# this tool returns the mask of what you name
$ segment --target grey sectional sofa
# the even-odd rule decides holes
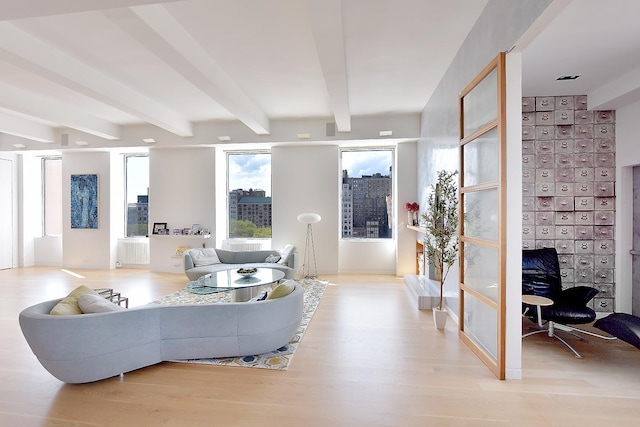
[[[224,303],[197,305],[165,305],[151,304],[139,307],[103,313],[72,315],[49,315],[50,310],[61,300],[51,300],[24,309],[18,317],[23,334],[32,350],[44,368],[61,381],[69,383],[86,383],[111,377],[160,362],[172,360],[254,355],[269,352],[286,345],[296,333],[302,319],[304,289],[297,283],[293,292],[283,297],[269,300],[237,303]]]
[[[269,256],[273,255],[280,256],[282,252],[275,250],[235,251],[231,251],[219,249],[207,248],[210,254],[215,251],[213,259],[204,260],[198,265],[198,258],[194,255],[202,255],[203,249],[198,248],[194,249],[190,249],[184,252],[184,266],[185,272],[189,280],[193,281],[204,275],[232,268],[249,267],[262,267],[279,269],[284,272],[286,279],[295,279],[298,260],[295,249],[292,245],[290,251],[285,258],[275,263],[266,261]]]

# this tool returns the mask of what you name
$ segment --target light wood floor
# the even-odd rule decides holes
[[[43,370],[24,341],[17,322],[19,312],[28,305],[63,296],[79,284],[95,287],[113,287],[130,298],[130,307],[145,304],[185,286],[186,276],[151,273],[143,270],[79,271],[80,279],[58,269],[41,267],[0,271],[0,331],[3,343],[0,352],[0,426],[233,426],[562,426],[637,426],[640,419],[640,351],[622,342],[605,342],[593,338],[575,345],[585,358],[579,361],[557,341],[540,334],[523,340],[523,380],[498,381],[458,339],[455,326],[450,320],[444,333],[434,329],[431,312],[415,310],[401,279],[390,276],[346,276],[322,277],[331,281],[288,371],[164,363],[99,382],[81,385],[65,385]]]

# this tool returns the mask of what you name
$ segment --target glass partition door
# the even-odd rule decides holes
[[[459,98],[460,154],[460,291],[459,336],[501,380],[505,378],[505,253],[505,174],[506,170],[504,161],[505,155],[505,54],[501,53],[464,89]]]

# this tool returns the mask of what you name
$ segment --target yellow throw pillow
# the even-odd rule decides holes
[[[66,297],[60,301],[57,305],[53,307],[49,314],[54,315],[70,315],[83,314],[83,313],[79,306],[78,301],[78,297],[85,294],[90,294],[99,295],[98,293],[82,284],[75,289]]]
[[[289,280],[275,287],[272,292],[268,295],[267,300],[269,300],[283,297],[292,293],[296,286],[296,282],[292,280]]]

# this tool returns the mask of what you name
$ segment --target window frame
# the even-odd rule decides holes
[[[48,210],[47,205],[49,204],[47,200],[51,198],[46,196],[48,196],[47,185],[47,177],[46,166],[47,162],[55,160],[60,162],[60,168],[62,168],[62,156],[50,156],[45,156],[41,157],[41,199],[42,207],[41,230],[42,237],[62,237],[64,230],[64,223],[62,205],[63,207],[62,190],[60,192],[60,198],[59,202],[61,211],[60,214],[60,234],[49,234],[47,231],[47,212]],[[62,187],[62,172],[61,177],[60,187]]]
[[[272,227],[273,221],[273,202],[272,185],[273,179],[271,167],[272,163],[272,153],[271,149],[249,149],[245,150],[239,149],[225,151],[225,206],[226,228],[225,235],[227,240],[238,239],[250,239],[255,240],[262,239],[267,240],[273,238],[273,231]],[[230,187],[230,174],[229,161],[231,156],[238,155],[257,155],[260,154],[265,154],[269,155],[269,161],[271,173],[269,185],[269,191],[272,195],[267,197],[271,197],[271,208],[270,212],[271,216],[271,235],[267,237],[248,237],[230,236],[231,221],[230,212],[230,193],[232,189]],[[264,189],[260,189],[265,191],[265,195],[268,192]]]
[[[394,183],[397,178],[395,165],[396,153],[396,148],[393,146],[368,146],[364,147],[348,147],[340,148],[340,166],[339,170],[340,174],[339,185],[339,204],[340,208],[339,217],[339,237],[340,241],[349,242],[382,242],[395,240],[396,236],[396,227],[394,221],[395,202],[394,189]],[[343,183],[343,154],[357,152],[373,152],[376,151],[385,151],[390,152],[391,156],[390,163],[391,169],[389,176],[391,180],[390,187],[391,203],[386,203],[388,219],[388,225],[390,232],[390,236],[386,237],[368,237],[364,236],[346,237],[343,235],[345,227],[343,213],[344,204],[343,195],[344,190]],[[352,218],[356,210],[356,206],[352,198],[351,209]]]
[[[142,236],[129,236],[128,231],[128,159],[135,157],[146,157],[149,162],[149,157],[150,157],[148,153],[127,153],[123,155],[124,190],[123,198],[124,204],[124,238],[133,238],[148,237],[149,233],[149,219],[147,215],[147,232]],[[147,186],[149,189],[150,185],[150,180],[148,176]]]

